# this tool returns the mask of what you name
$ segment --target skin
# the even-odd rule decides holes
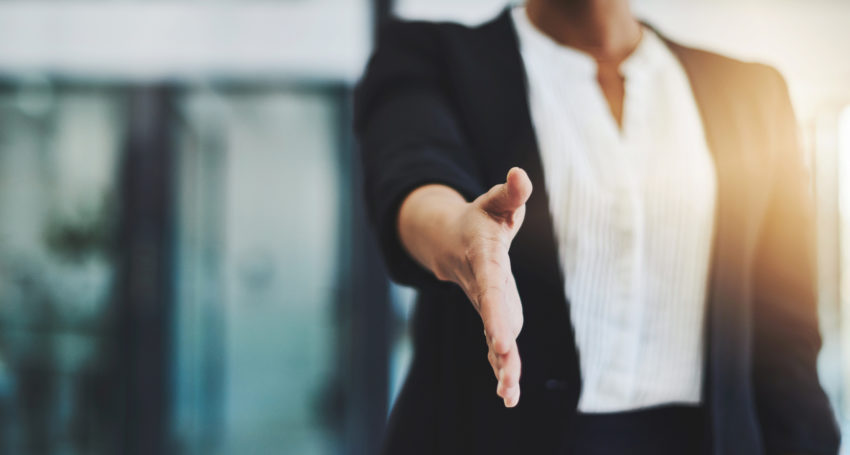
[[[462,288],[482,319],[489,352],[488,358],[498,382],[496,394],[503,399],[506,407],[515,407],[520,397],[521,358],[516,341],[523,324],[522,306],[511,269],[508,250],[524,219],[526,202],[532,193],[532,184],[523,169],[512,168],[504,181],[469,203],[456,191],[444,185],[426,185],[411,192],[402,203],[398,219],[398,231],[402,243],[411,256],[441,280],[454,282]],[[599,83],[617,122],[621,124],[624,87],[617,68],[640,41],[641,27],[631,14],[626,0],[527,0],[526,11],[532,23],[559,43],[576,48],[593,56],[599,64]]]
[[[621,127],[624,93],[624,79],[619,71],[620,64],[634,51],[641,39],[642,27],[630,10],[628,0],[527,0],[526,11],[531,22],[540,30],[559,43],[579,50],[593,57],[597,64],[597,81],[608,102],[612,115]]]
[[[464,291],[482,319],[489,351],[488,359],[498,380],[497,394],[504,399],[505,406],[512,407],[518,403],[520,393],[519,382],[521,363],[516,341],[523,324],[522,308],[510,266],[508,250],[524,219],[526,202],[532,191],[532,185],[526,173],[517,167],[508,172],[505,184],[497,185],[470,203],[454,190],[444,185],[426,185],[411,192],[401,206],[399,217],[399,232],[402,243],[414,258],[434,273],[438,279],[457,283]]]

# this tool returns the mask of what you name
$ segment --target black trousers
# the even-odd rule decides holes
[[[679,405],[650,408],[626,412],[590,414],[578,414],[576,423],[574,455],[699,455],[707,452],[706,421],[702,407]]]

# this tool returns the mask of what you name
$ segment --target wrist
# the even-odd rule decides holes
[[[445,281],[454,281],[458,271],[459,257],[463,252],[460,246],[460,235],[463,224],[462,219],[470,204],[465,201],[461,195],[451,188],[441,185],[426,185],[415,190],[409,194],[400,207],[397,228],[402,245],[413,258],[432,273],[439,279]]]
[[[463,201],[462,205],[458,204],[441,211],[439,219],[435,220],[438,227],[433,231],[434,240],[428,250],[429,258],[429,268],[439,280],[454,282],[460,285],[465,267],[465,259],[466,247],[463,240],[463,231],[465,215],[470,204]]]

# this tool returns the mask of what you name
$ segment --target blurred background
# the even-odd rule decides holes
[[[356,148],[350,129],[352,90],[372,48],[376,25],[391,15],[478,23],[500,12],[505,0],[480,0],[0,1],[0,454],[371,454],[377,451],[388,410],[411,357],[406,327],[414,292],[388,283],[363,214]],[[821,326],[824,335],[819,374],[846,429],[850,418],[850,1],[838,0],[632,0],[637,14],[676,40],[778,67],[788,79],[818,199]]]

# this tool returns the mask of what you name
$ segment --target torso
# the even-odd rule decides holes
[[[687,77],[674,56],[657,36],[647,29],[639,46],[620,68],[625,82],[620,122],[599,84],[596,62],[587,55],[559,45],[532,27],[521,7],[513,11],[528,81],[529,105],[540,151],[571,318],[576,334],[583,385],[578,410],[585,412],[614,412],[672,403],[699,403],[701,399],[704,313],[713,228],[716,182],[713,164]]]

